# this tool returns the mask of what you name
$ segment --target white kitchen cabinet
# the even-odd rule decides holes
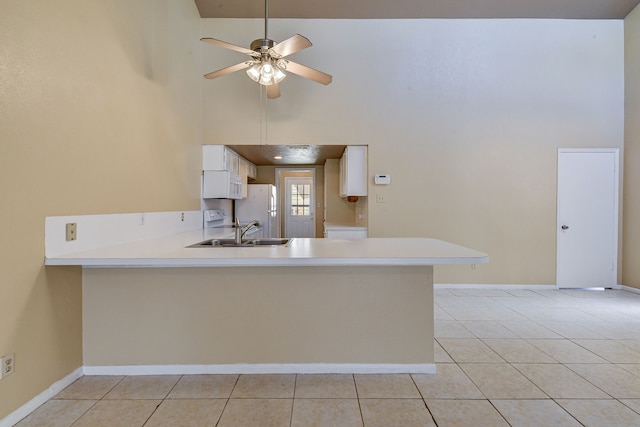
[[[207,170],[230,171],[238,175],[240,171],[239,168],[240,167],[239,163],[240,157],[234,151],[223,145],[203,145],[203,170]]]
[[[242,181],[238,175],[230,171],[225,171],[205,170],[203,174],[203,183],[202,187],[203,191],[202,197],[206,199],[208,198],[217,199],[240,199],[242,196]]]
[[[257,178],[257,169],[256,165],[252,163],[247,161],[248,165],[248,178],[255,179]]]
[[[242,181],[243,187],[242,198],[246,198],[248,195],[248,178],[255,179],[257,176],[257,169],[255,165],[242,157],[239,157],[239,174]]]
[[[248,194],[248,180],[249,166],[249,162],[240,156],[239,161],[239,175],[242,181],[242,199],[246,198]]]
[[[324,238],[368,238],[368,231],[367,227],[348,225],[344,225],[332,223],[325,223],[324,228]]]
[[[367,146],[347,146],[340,160],[340,197],[355,196],[367,196]]]
[[[237,174],[239,174],[239,160],[240,158],[237,153],[236,153],[229,149],[225,147],[226,149],[225,154],[226,152],[226,158],[225,160],[227,169],[225,170],[229,170]]]
[[[241,198],[247,198],[246,190],[249,178],[254,179],[257,177],[257,166],[240,156],[234,151],[223,145],[203,145],[203,170],[224,171],[229,171],[239,176],[242,182],[243,193]]]

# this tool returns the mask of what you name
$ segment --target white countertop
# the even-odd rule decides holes
[[[160,237],[64,254],[45,258],[45,265],[76,265],[86,267],[183,267],[248,266],[338,266],[474,264],[488,263],[488,255],[478,251],[435,239],[423,238],[310,239],[304,238],[295,238],[289,246],[187,248],[186,246],[208,239],[228,237],[233,229],[221,228],[207,228]]]

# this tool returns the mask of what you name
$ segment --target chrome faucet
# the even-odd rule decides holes
[[[239,246],[242,244],[242,238],[247,231],[251,228],[255,226],[257,226],[256,227],[260,225],[259,221],[256,220],[252,221],[244,227],[241,226],[240,222],[238,217],[236,217],[235,222],[235,244]]]

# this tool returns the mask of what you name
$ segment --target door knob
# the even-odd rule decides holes
[[[569,226],[565,225],[562,225],[561,228],[562,230],[566,230],[569,229]]]

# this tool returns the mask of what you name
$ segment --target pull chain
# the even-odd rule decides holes
[[[268,98],[266,92],[266,86],[260,85],[260,96],[262,108],[261,109],[261,141],[264,145],[268,145]]]

